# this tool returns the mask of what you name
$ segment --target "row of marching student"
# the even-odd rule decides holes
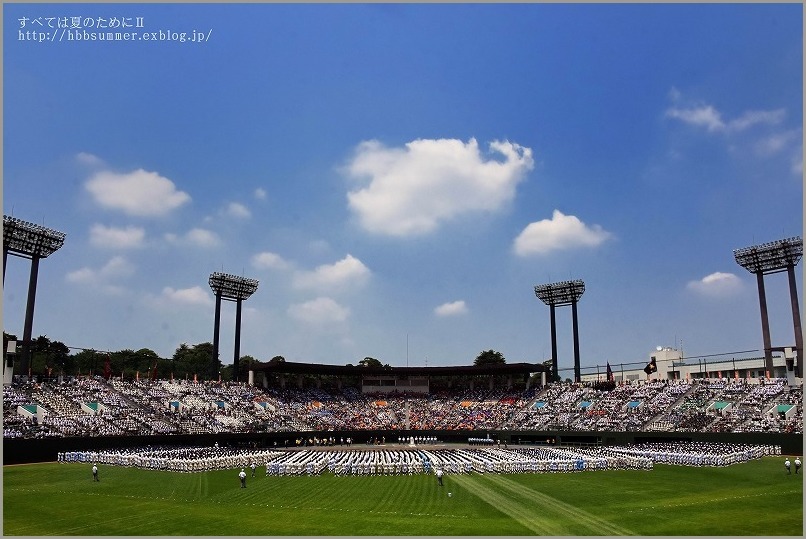
[[[577,473],[589,471],[626,469],[651,470],[655,464],[669,464],[689,466],[728,466],[772,455],[780,455],[780,446],[686,442],[642,444],[624,447],[614,446],[582,448],[554,447],[521,447],[509,449],[497,447],[431,447],[427,449],[396,448],[368,449],[333,449],[318,450],[301,448],[277,450],[209,447],[151,447],[93,451],[75,451],[58,454],[59,463],[89,463],[191,473],[224,469],[251,468],[253,478],[257,466],[265,466],[265,476],[320,475],[327,472],[337,476],[358,475],[400,475],[431,474],[440,469],[443,474],[526,473]]]

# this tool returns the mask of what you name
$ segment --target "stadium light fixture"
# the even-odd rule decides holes
[[[803,253],[803,242],[801,237],[793,237],[734,250],[734,258],[739,265],[756,275],[762,326],[762,335],[764,346],[766,376],[773,376],[772,349],[768,319],[764,281],[764,275],[786,271],[788,275],[797,359],[796,377],[802,376],[801,358],[803,353],[803,340],[794,267],[799,263]]]
[[[10,216],[4,214],[3,221],[3,283],[5,279],[5,273],[9,254],[31,260],[31,268],[29,280],[27,302],[22,344],[21,365],[22,374],[28,374],[31,356],[31,345],[32,329],[39,263],[40,259],[48,257],[63,246],[66,235],[65,233]]]
[[[248,299],[257,289],[259,282],[258,280],[222,273],[216,272],[211,274],[208,281],[209,285],[215,294],[220,296],[224,299],[235,301]]]
[[[242,301],[247,299],[257,290],[259,281],[257,280],[224,273],[216,272],[210,275],[208,282],[216,297],[214,329],[213,352],[209,375],[213,380],[219,370],[219,342],[221,301],[224,299],[236,302],[236,315],[235,342],[233,366],[233,379],[238,382],[240,346],[241,312]]]
[[[572,323],[574,347],[574,373],[576,382],[581,382],[581,370],[580,365],[577,308],[577,303],[585,291],[585,285],[583,281],[578,279],[534,286],[535,296],[550,307],[550,315],[552,350],[552,373],[555,380],[558,376],[557,347],[556,325],[555,306],[572,305]]]
[[[552,305],[559,306],[571,304],[578,301],[585,291],[585,283],[581,280],[572,280],[535,286],[534,289],[536,296],[547,305]]]
[[[4,250],[11,254],[26,257],[34,257],[45,258],[63,246],[66,234],[62,232],[6,215],[4,215],[3,228],[3,234]]]
[[[803,243],[801,237],[794,237],[734,250],[734,257],[737,263],[752,273],[772,273],[785,270],[789,267],[798,265],[803,253]]]

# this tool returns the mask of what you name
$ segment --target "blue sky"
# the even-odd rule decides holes
[[[732,250],[803,233],[802,112],[802,4],[688,4],[458,4],[428,5],[4,4],[4,213],[66,232],[65,246],[41,263],[33,331],[72,346],[109,350],[147,347],[168,358],[179,345],[213,341],[214,297],[206,281],[217,270],[260,280],[257,292],[244,305],[240,352],[264,361],[281,354],[288,360],[347,365],[370,355],[392,365],[467,365],[483,350],[497,349],[511,362],[539,362],[551,357],[549,309],[534,296],[534,285],[581,278],[587,287],[578,307],[582,366],[645,360],[657,345],[682,347],[687,357],[762,348],[756,278],[734,262]],[[22,336],[29,262],[10,257],[3,295],[4,330]],[[794,343],[785,273],[766,278],[773,346]],[[570,307],[557,310],[559,369],[573,365]],[[236,305],[223,302],[220,351],[223,363],[232,363]],[[127,20],[138,39],[114,42],[85,39],[101,25]],[[188,41],[158,39],[184,32]]]

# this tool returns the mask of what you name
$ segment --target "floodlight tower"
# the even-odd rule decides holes
[[[550,315],[552,350],[552,375],[555,380],[558,376],[557,347],[555,306],[572,305],[572,321],[574,348],[574,374],[576,383],[581,381],[577,309],[577,303],[586,289],[583,280],[572,280],[535,286],[534,290],[537,297],[550,307]]]
[[[240,350],[241,307],[242,301],[247,299],[257,290],[258,284],[257,280],[216,272],[210,275],[208,282],[216,297],[214,330],[213,355],[210,369],[210,376],[212,380],[218,373],[219,347],[220,318],[221,302],[224,299],[236,302],[236,319],[233,373],[234,380],[238,381],[238,373]]]
[[[786,271],[788,274],[791,306],[793,318],[797,359],[797,375],[801,376],[801,361],[803,350],[803,338],[800,317],[794,268],[801,259],[803,252],[803,243],[801,237],[792,237],[754,246],[734,250],[734,257],[737,263],[756,276],[758,288],[765,359],[765,369],[771,375],[773,371],[772,352],[764,283],[764,275]]]
[[[15,218],[4,214],[3,219],[3,283],[4,283],[8,254],[31,259],[31,270],[29,280],[26,311],[22,344],[21,369],[23,373],[27,372],[31,357],[31,338],[39,264],[40,259],[45,258],[57,250],[63,245],[66,234],[61,232]]]

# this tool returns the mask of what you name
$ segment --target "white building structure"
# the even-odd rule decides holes
[[[784,348],[784,354],[773,354],[773,372],[765,373],[764,356],[757,357],[731,358],[725,356],[713,357],[702,356],[684,359],[682,351],[675,348],[658,346],[650,355],[649,362],[654,361],[658,371],[648,375],[644,370],[644,366],[636,367],[632,363],[629,369],[618,363],[609,363],[615,382],[628,381],[651,380],[712,379],[724,378],[745,379],[752,383],[764,378],[786,378],[789,385],[802,385],[802,377],[795,377],[794,367],[795,354],[793,348]],[[580,376],[583,382],[606,381],[607,377],[605,370],[600,367],[598,373],[590,373]]]

